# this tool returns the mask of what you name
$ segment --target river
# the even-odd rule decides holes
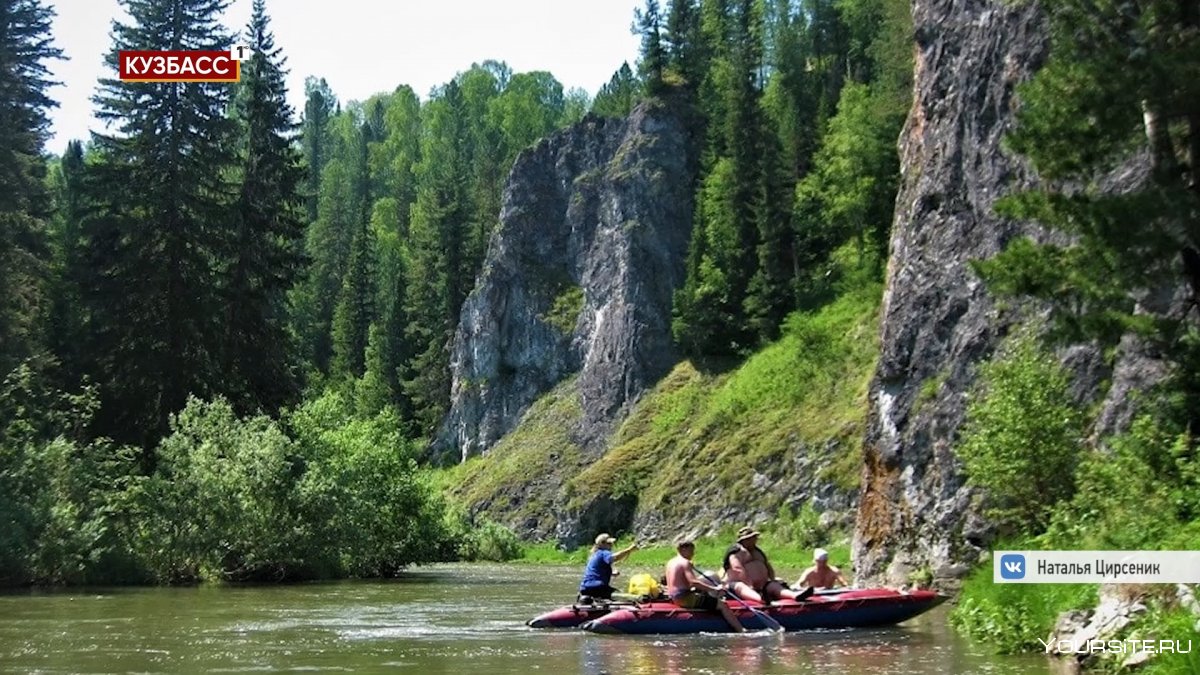
[[[711,674],[734,673],[986,673],[1022,675],[1053,672],[1043,657],[1000,657],[957,636],[947,625],[947,606],[894,628],[749,635],[625,636],[595,635],[576,630],[538,630],[525,627],[525,620],[572,599],[579,569],[561,567],[471,564],[421,567],[394,581],[321,583],[280,586],[228,586],[30,591],[0,595],[0,672],[77,673],[126,672],[274,672],[285,671],[467,673],[486,675],[497,673],[680,673]]]

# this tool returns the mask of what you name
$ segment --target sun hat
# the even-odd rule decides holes
[[[740,542],[747,539],[760,536],[760,532],[751,527],[746,526],[739,529],[737,535],[737,541]]]

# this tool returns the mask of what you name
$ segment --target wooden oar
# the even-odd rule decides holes
[[[735,600],[759,618],[772,632],[779,633],[784,631],[784,627],[774,619],[765,613],[758,610],[744,601],[735,594],[726,586],[724,590],[729,598]],[[710,577],[702,571],[692,566],[696,572],[710,583],[718,587],[722,587],[720,583]]]

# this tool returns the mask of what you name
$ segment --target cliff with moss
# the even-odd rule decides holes
[[[571,377],[581,411],[570,431],[574,443],[591,448],[601,443],[637,398],[678,360],[670,334],[671,293],[680,285],[691,226],[694,162],[689,148],[687,124],[665,103],[652,101],[641,105],[626,119],[591,117],[538,143],[518,156],[506,185],[499,227],[490,242],[483,270],[463,308],[453,340],[451,408],[433,445],[436,452],[459,460],[487,452],[519,422],[537,399]]]
[[[866,395],[878,351],[876,340],[881,287],[867,278],[858,278],[851,246],[840,255],[847,273],[837,300],[817,311],[791,315],[779,339],[726,372],[704,371],[688,360],[679,363],[646,392],[598,448],[587,448],[576,431],[584,419],[585,404],[577,376],[566,379],[527,410],[515,428],[483,456],[473,457],[450,473],[451,493],[478,518],[500,521],[528,540],[553,540],[568,546],[584,544],[597,531],[635,532],[644,537],[669,537],[682,531],[698,536],[748,522],[767,523],[782,514],[813,513],[823,531],[850,531],[860,476],[862,439],[866,426]]]

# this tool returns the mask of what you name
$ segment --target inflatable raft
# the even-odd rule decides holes
[[[878,588],[874,589],[851,589],[821,593],[803,601],[780,600],[765,606],[757,603],[729,599],[728,603],[747,630],[766,629],[766,624],[754,610],[767,614],[788,631],[892,625],[913,618],[941,604],[947,598],[929,590],[903,591]],[[605,603],[566,606],[541,615],[528,622],[531,627],[579,627],[597,633],[632,634],[730,633],[731,629],[717,611],[684,609],[666,601],[644,603]]]

